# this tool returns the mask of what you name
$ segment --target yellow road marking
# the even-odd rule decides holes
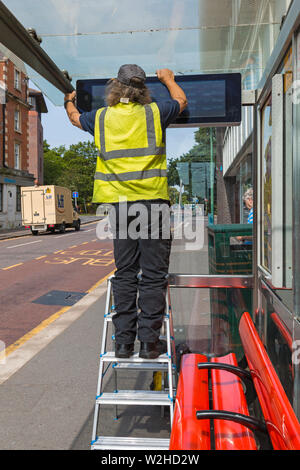
[[[82,243],[80,244],[82,245],[90,243],[88,242],[84,242]]]
[[[105,256],[101,258],[94,258],[87,256],[76,257],[68,255],[68,257],[64,259],[64,258],[55,257],[54,259],[46,260],[45,261],[46,264],[57,265],[68,265],[74,263],[79,262],[84,266],[88,265],[91,266],[108,266],[114,262],[114,259],[110,259],[109,257]]]
[[[99,220],[91,222],[84,224],[82,224],[82,226],[86,226],[94,224],[96,224],[101,220],[103,219],[99,219]]]
[[[67,311],[72,307],[68,306],[64,307],[54,314],[49,317],[43,321],[36,327],[19,339],[9,346],[3,351],[1,352],[0,357],[0,361],[7,357],[7,356],[13,352],[29,340],[34,336],[43,330],[49,325],[55,321]],[[91,292],[113,274],[115,270],[101,279],[88,290],[87,289],[86,294]]]
[[[99,281],[92,286],[91,288],[86,291],[86,293],[90,293],[91,292],[95,289],[102,283],[114,274],[115,270],[115,269],[112,271],[107,275]]]
[[[7,238],[0,240],[0,244],[2,242],[5,242],[18,239],[22,238],[23,240],[23,238],[32,237],[32,234],[28,234],[30,235],[19,236],[10,238]]]
[[[42,322],[36,327],[12,344],[3,351],[0,356],[0,360],[6,357],[21,346],[27,341],[30,339],[49,325],[58,318],[70,308],[70,306],[66,306],[68,307],[64,307],[54,314]]]
[[[47,257],[47,255],[45,255],[41,256],[34,259],[39,260]]]
[[[74,248],[78,246],[76,245],[74,245],[68,248],[69,249]]]
[[[18,266],[23,265],[23,263],[19,263],[8,267],[2,268],[2,270],[7,270]]]
[[[64,250],[60,250],[52,253],[57,254],[63,251]]]

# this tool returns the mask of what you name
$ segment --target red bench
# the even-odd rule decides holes
[[[239,329],[244,350],[251,374],[264,417],[268,431],[274,450],[300,450],[300,424],[288,399],[285,392],[254,325],[249,313],[244,313],[241,319]]]
[[[196,411],[200,409],[209,409],[208,378],[208,370],[198,370],[197,365],[208,360],[205,356],[198,354],[187,354],[182,357],[181,370],[178,382],[173,422],[170,440],[170,450],[195,450],[199,449],[204,450],[210,450],[210,420],[204,420],[200,428],[196,415]]]
[[[188,354],[183,356],[177,389],[173,423],[170,441],[170,450],[211,450],[210,419],[214,418],[214,434],[213,439],[215,448],[219,450],[256,450],[256,445],[253,434],[247,427],[239,422],[231,421],[238,415],[246,416],[251,421],[242,385],[240,379],[236,374],[237,362],[233,354],[220,358],[215,358],[211,363],[207,363],[207,357],[199,354]],[[208,369],[212,369],[211,375],[213,406],[211,411],[209,407]],[[226,366],[230,369],[233,365],[235,373],[220,368]]]
[[[238,376],[229,371],[224,370],[212,369],[211,372],[212,392],[213,404],[213,411],[222,410],[226,412],[235,413],[245,416],[249,416],[248,407],[241,381]],[[241,424],[233,421],[214,419],[214,432],[215,446],[216,450],[256,450],[257,446],[252,432],[248,428]],[[211,364],[226,364],[231,365],[236,368],[238,366],[236,358],[234,354],[229,354],[228,356],[219,358],[212,358]]]
[[[214,358],[209,363],[204,355],[196,354],[188,354],[183,356],[176,397],[173,423],[170,441],[170,450],[208,450],[212,448],[219,450],[257,450],[257,445],[253,432],[258,431],[268,434],[274,450],[300,450],[300,425],[262,343],[249,314],[245,312],[240,322],[239,330],[250,372],[239,368],[234,354],[230,354],[224,357]],[[249,382],[251,380],[259,400],[265,421],[261,421],[249,415],[248,407],[241,380]],[[211,383],[211,398],[209,392],[209,379]],[[210,419],[213,424],[213,430],[211,434]]]

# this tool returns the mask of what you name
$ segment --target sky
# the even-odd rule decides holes
[[[44,131],[44,138],[51,147],[58,147],[62,145],[68,147],[79,142],[89,141],[93,141],[93,137],[88,133],[81,130],[71,125],[68,119],[63,106],[55,106],[46,96],[45,99],[48,110],[48,113],[42,114],[42,123]],[[195,128],[182,128],[178,129],[171,128],[167,130],[166,140],[167,138],[167,158],[176,158],[189,151],[193,146],[195,142],[194,138]]]

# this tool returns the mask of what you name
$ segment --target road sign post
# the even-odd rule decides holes
[[[77,200],[79,196],[79,193],[75,191],[72,193],[72,196],[75,200],[75,207],[77,210]]]

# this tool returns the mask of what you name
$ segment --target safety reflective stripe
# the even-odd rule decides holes
[[[156,177],[167,177],[167,170],[157,169],[150,169],[152,170],[136,171],[116,174],[112,173],[107,174],[100,172],[95,172],[95,179],[105,181],[127,181],[134,180],[151,178]]]
[[[155,131],[153,111],[150,105],[145,105],[147,131],[148,143],[148,147],[139,148],[131,149],[123,149],[110,151],[106,151],[105,140],[105,124],[104,126],[107,109],[106,107],[100,114],[99,122],[100,130],[100,146],[101,150],[98,155],[105,161],[117,158],[140,157],[146,156],[165,155],[165,147],[156,147],[156,136]]]

